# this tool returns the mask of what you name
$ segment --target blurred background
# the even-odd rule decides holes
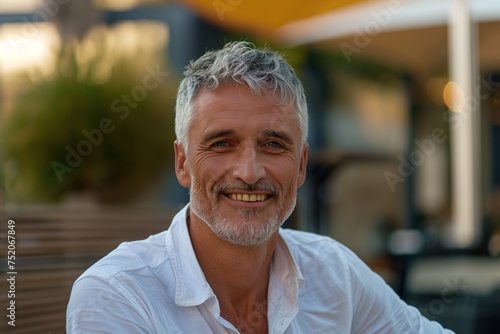
[[[297,208],[285,226],[329,235],[351,248],[402,297],[425,315],[460,333],[497,333],[500,326],[500,28],[500,3],[493,0],[390,0],[271,1],[254,0],[3,0],[0,4],[0,214],[2,273],[7,273],[7,220],[16,221],[16,327],[9,326],[3,314],[0,330],[22,333],[65,333],[65,310],[72,283],[84,270],[123,241],[144,238],[167,228],[172,216],[188,202],[188,192],[177,184],[173,168],[174,110],[176,90],[188,61],[234,40],[246,40],[282,51],[304,83],[309,102],[310,122],[308,180],[300,190]],[[7,280],[0,279],[0,308],[5,310],[9,302]]]

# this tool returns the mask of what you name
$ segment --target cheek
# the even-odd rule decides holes
[[[297,179],[299,174],[299,167],[297,161],[292,157],[285,156],[287,157],[281,157],[278,159],[272,158],[267,165],[267,170],[278,183],[285,189],[296,187],[297,183]]]
[[[219,157],[211,156],[205,156],[203,157],[198,157],[194,160],[195,168],[198,172],[191,175],[196,179],[198,185],[203,185],[204,188],[211,189],[227,172],[227,167],[230,164]]]

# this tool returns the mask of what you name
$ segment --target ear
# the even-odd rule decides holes
[[[302,152],[300,158],[299,173],[297,181],[297,188],[300,188],[303,184],[305,180],[306,176],[307,163],[308,155],[308,145],[306,142],[303,146]]]
[[[174,143],[175,161],[175,170],[177,178],[180,184],[186,188],[190,187],[191,180],[189,166],[187,162],[187,157],[184,150],[183,146],[176,140]]]

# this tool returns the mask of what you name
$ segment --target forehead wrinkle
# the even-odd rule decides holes
[[[249,88],[237,87],[231,90],[234,98],[236,95],[236,101],[224,98],[220,99],[218,92],[233,88],[223,84],[218,89],[214,90],[203,89],[199,91],[194,102],[195,116],[191,119],[202,126],[202,138],[212,138],[213,132],[229,129],[227,128],[221,128],[216,124],[218,121],[231,120],[246,122],[248,126],[255,122],[269,122],[268,125],[260,128],[267,128],[276,132],[273,136],[277,138],[281,136],[277,133],[287,134],[287,130],[288,126],[294,127],[294,123],[290,124],[290,121],[295,120],[296,116],[293,112],[293,107],[288,103],[280,104],[274,95],[274,102],[270,101],[271,105],[262,102],[274,94],[254,94],[254,96],[261,95],[263,99],[247,99],[244,93]],[[208,118],[204,118],[205,114]],[[271,133],[266,134],[271,136]]]

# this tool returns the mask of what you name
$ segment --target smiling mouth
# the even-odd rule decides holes
[[[236,194],[232,193],[230,194],[226,194],[226,196],[233,200],[237,201],[246,202],[260,202],[264,201],[270,197],[269,195],[265,194]]]

